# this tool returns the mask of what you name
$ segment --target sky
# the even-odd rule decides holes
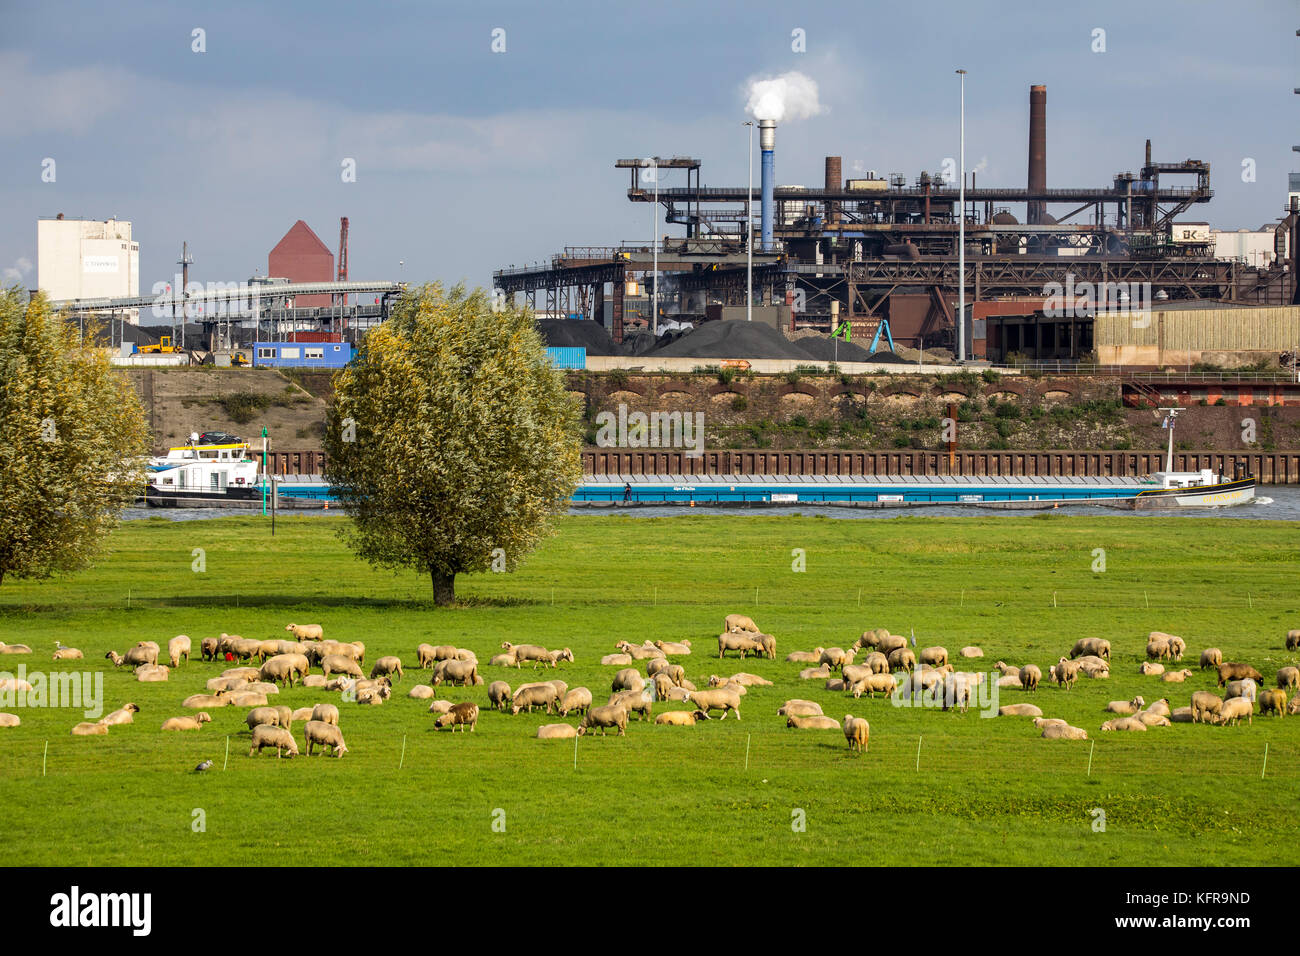
[[[747,175],[746,91],[751,80],[797,70],[817,83],[822,112],[777,129],[777,183],[821,185],[824,155],[842,155],[845,174],[938,171],[959,146],[959,68],[966,69],[966,159],[981,185],[1019,187],[1026,183],[1029,86],[1047,85],[1048,186],[1105,187],[1116,172],[1139,169],[1148,136],[1158,161],[1208,160],[1215,199],[1184,216],[1222,228],[1256,228],[1281,216],[1300,138],[1300,0],[1100,2],[1054,6],[1040,2],[814,3],[735,2],[367,3],[6,2],[0,42],[0,271],[6,284],[36,285],[36,221],[46,216],[129,219],[140,248],[140,291],[174,274],[182,241],[189,241],[193,280],[231,282],[266,273],[268,251],[301,218],[337,253],[339,216],[350,217],[349,278],[490,284],[493,269],[548,259],[563,247],[649,240],[651,206],[627,201],[628,171],[613,168],[616,158],[686,154],[703,160],[703,185],[743,185]],[[41,181],[46,159],[54,159],[55,182]],[[665,185],[686,185],[679,172],[665,174]],[[347,160],[355,163],[355,181],[343,181]]]

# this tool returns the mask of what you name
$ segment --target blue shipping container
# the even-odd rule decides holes
[[[350,343],[324,342],[255,342],[253,367],[293,367],[342,368],[352,359],[352,347]]]
[[[558,368],[572,370],[586,370],[586,347],[547,347],[547,355]]]

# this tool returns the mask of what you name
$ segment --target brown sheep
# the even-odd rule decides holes
[[[1229,680],[1253,678],[1258,684],[1263,682],[1263,675],[1251,665],[1239,663],[1228,662],[1220,664],[1217,668],[1218,679],[1217,686],[1223,686]]]
[[[453,705],[448,712],[439,716],[435,722],[435,726],[439,728],[450,726],[453,733],[460,727],[463,733],[464,726],[468,724],[470,732],[475,730],[479,712],[478,704],[471,702],[460,702]]]
[[[1260,711],[1261,715],[1274,713],[1281,717],[1287,713],[1287,696],[1283,690],[1266,690],[1260,692],[1259,697]]]

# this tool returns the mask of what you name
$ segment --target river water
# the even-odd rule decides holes
[[[736,516],[749,515],[824,515],[830,518],[865,520],[888,520],[903,517],[1022,517],[1043,513],[1038,509],[1007,509],[941,505],[901,508],[854,508],[830,505],[803,504],[777,507],[715,507],[649,506],[569,509],[572,515],[615,515],[644,518],[704,514]],[[1300,520],[1300,486],[1260,486],[1252,504],[1222,508],[1206,508],[1137,512],[1093,505],[1071,505],[1053,509],[1059,514],[1090,516],[1124,516],[1137,519],[1154,517],[1220,518],[1242,520]],[[256,515],[257,511],[216,509],[164,509],[132,508],[123,513],[125,521],[160,517],[175,521],[201,520],[219,517]],[[312,510],[284,511],[280,516],[338,516],[340,511]]]

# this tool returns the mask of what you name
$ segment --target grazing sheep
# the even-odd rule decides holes
[[[210,715],[202,711],[193,715],[169,718],[162,723],[161,730],[166,731],[176,731],[199,730],[202,724],[212,721]]]
[[[477,662],[452,659],[442,659],[437,665],[434,670],[431,684],[436,687],[443,682],[465,686],[471,686],[481,682],[477,668]]]
[[[1287,650],[1295,650],[1300,647],[1300,629],[1294,629],[1287,632],[1285,646]]]
[[[452,706],[452,702],[445,700],[435,700],[431,702],[428,713],[441,714],[448,712]]]
[[[1204,691],[1193,692],[1191,699],[1190,707],[1193,722],[1199,723],[1204,722],[1213,722],[1213,718],[1217,717],[1221,710],[1224,701],[1215,694]]]
[[[207,637],[200,640],[201,657],[204,661],[214,661],[218,659],[218,651],[219,639],[217,638]]]
[[[633,659],[631,655],[624,653],[604,655],[600,660],[601,666],[617,666],[622,667],[627,666],[633,663]]]
[[[1181,637],[1173,636],[1169,636],[1168,643],[1172,659],[1180,662],[1186,649],[1186,643]]]
[[[299,755],[297,744],[291,733],[285,728],[268,724],[259,724],[252,727],[252,738],[249,753],[249,757],[257,756],[265,747],[274,747],[277,752],[277,758],[281,758],[287,753],[289,757],[294,757]]]
[[[876,669],[865,664],[860,665],[856,664],[844,666],[841,673],[846,687],[850,686],[859,680],[876,673],[888,673],[887,667],[880,669]]]
[[[300,625],[291,623],[285,626],[286,632],[292,633],[296,641],[319,641],[323,639],[323,628],[320,624]]]
[[[1134,716],[1129,716],[1112,719],[1105,722],[1101,725],[1101,730],[1106,731],[1140,731],[1145,732],[1148,726],[1141,720]]]
[[[133,715],[139,712],[139,707],[134,703],[128,702],[121,708],[110,713],[101,719],[100,722],[111,726],[117,725],[133,724]]]
[[[372,667],[370,674],[371,679],[383,676],[396,675],[396,679],[400,680],[403,675],[403,671],[400,658],[396,656],[386,656],[378,659]]]
[[[820,662],[824,649],[819,647],[810,652],[796,651],[788,654],[784,661],[792,663],[809,663],[816,664]]]
[[[490,709],[505,711],[507,705],[511,703],[513,697],[510,685],[504,681],[497,680],[488,685],[487,692],[490,704]]]
[[[1288,689],[1295,690],[1300,682],[1300,668],[1293,666],[1287,666],[1279,669],[1277,673],[1276,682],[1277,687],[1284,690]]]
[[[919,658],[921,663],[941,668],[948,664],[948,651],[943,646],[933,646],[922,649]]]
[[[450,726],[453,734],[459,726],[462,732],[467,724],[471,732],[475,730],[479,712],[478,704],[471,702],[460,702],[453,705],[449,711],[439,716],[435,722],[435,726],[439,728]]]
[[[569,713],[575,711],[580,714],[584,714],[589,711],[593,702],[592,692],[587,687],[575,687],[564,694],[559,706],[559,715],[567,717]]]
[[[612,682],[612,691],[630,690],[639,691],[644,689],[646,685],[639,672],[631,668],[627,668],[617,672]]]
[[[1084,740],[1088,739],[1086,730],[1063,723],[1049,725],[1043,728],[1041,735],[1041,739],[1057,739]]]
[[[601,735],[604,736],[607,728],[618,728],[618,736],[625,736],[628,714],[623,707],[607,705],[600,707],[592,707],[582,719],[576,732],[580,736],[585,735],[589,729],[596,727],[601,728]]]
[[[53,654],[52,660],[56,661],[67,660],[77,660],[84,659],[84,655],[82,651],[78,649],[69,647],[59,647]]]
[[[638,719],[650,719],[653,715],[653,703],[649,695],[644,691],[623,691],[611,695],[607,702],[607,706],[615,706],[624,708],[630,715],[635,712],[639,715]]]
[[[655,658],[647,661],[646,668],[646,676],[651,679],[657,674],[674,666],[665,658]]]
[[[667,655],[678,656],[691,655],[691,643],[688,639],[680,642],[668,642],[660,640],[654,642],[654,646]]]
[[[1041,717],[1042,713],[1041,709],[1035,705],[1026,703],[1019,703],[1017,704],[1005,705],[1000,707],[998,712],[999,716],[1018,716]]]
[[[847,690],[856,699],[861,697],[864,693],[873,699],[877,693],[882,693],[887,697],[893,696],[898,686],[898,680],[891,674],[885,674],[872,674],[866,675],[848,685]]]
[[[669,690],[665,698],[666,700],[682,702],[688,701],[690,693],[694,690],[693,686],[689,688],[684,686],[675,686]]]
[[[775,659],[776,653],[776,640],[772,635],[764,634],[755,635],[762,649],[762,655],[770,659]]]
[[[833,669],[841,669],[846,665],[852,665],[856,651],[847,651],[837,647],[824,649],[816,663],[823,664]]]
[[[1164,665],[1158,662],[1144,661],[1139,667],[1139,673],[1148,676],[1157,676],[1162,675],[1165,671]]]
[[[805,668],[800,671],[799,678],[803,680],[812,680],[825,679],[830,677],[830,669],[824,665],[814,668]]]
[[[1109,641],[1098,638],[1080,638],[1074,645],[1069,656],[1071,660],[1082,655],[1093,655],[1109,661],[1111,654],[1111,646]]]
[[[11,713],[0,713],[0,728],[20,726],[21,720],[19,716]]]
[[[286,686],[293,687],[295,677],[301,677],[305,675],[309,665],[306,656],[294,654],[274,656],[264,662],[258,672],[259,682],[275,684],[283,682]]]
[[[1216,667],[1223,662],[1221,649],[1215,648],[1207,648],[1201,652],[1199,663],[1200,669],[1204,670],[1209,667]]]
[[[1259,686],[1253,679],[1247,678],[1228,682],[1225,688],[1224,700],[1243,697],[1253,701],[1257,700]]]
[[[553,668],[561,661],[574,662],[574,657],[571,649],[566,647],[560,650],[555,650],[549,651],[547,655]]]
[[[721,719],[725,720],[728,711],[734,711],[738,721],[740,717],[740,696],[734,688],[714,688],[707,690],[697,691],[690,694],[690,701],[707,715],[710,710],[722,710],[723,714]]]
[[[901,669],[910,672],[914,670],[916,666],[916,657],[914,653],[910,648],[903,647],[890,651],[887,656],[889,664],[892,669]]]
[[[824,714],[821,705],[815,702],[801,699],[790,699],[776,711],[778,716],[819,716]]]
[[[855,643],[855,647],[860,648],[877,647],[880,640],[888,634],[887,629],[881,628],[866,630]]]
[[[869,742],[870,726],[867,720],[855,717],[850,714],[845,716],[842,727],[845,736],[851,750],[865,753],[869,748]]]
[[[667,674],[663,673],[656,673],[652,681],[652,685],[655,699],[662,700],[667,699],[673,688],[677,686]]]
[[[186,698],[181,704],[182,708],[201,710],[224,707],[230,702],[226,696],[220,695],[196,694]]]
[[[1170,635],[1152,631],[1150,635],[1146,647],[1146,657],[1154,659],[1161,659],[1173,656],[1169,641]]]
[[[1287,709],[1287,696],[1283,690],[1270,690],[1266,689],[1260,692],[1259,698],[1260,710],[1261,715],[1274,713],[1280,716],[1285,716]]]
[[[755,622],[750,617],[738,614],[730,614],[725,617],[723,631],[761,633]]]
[[[688,726],[694,726],[696,722],[696,713],[691,711],[672,711],[658,714],[653,722],[657,725]]]
[[[1168,671],[1161,676],[1162,681],[1169,682],[1183,682],[1194,673],[1189,669],[1183,669],[1178,671]]]
[[[879,638],[875,646],[876,650],[887,655],[896,650],[907,647],[909,643],[908,638],[899,635],[889,634],[885,634]]]
[[[326,747],[332,748],[335,757],[340,758],[348,751],[340,730],[336,725],[315,720],[307,722],[304,728],[304,733],[308,756],[313,755],[313,748],[317,745],[321,746],[323,754]]]
[[[417,646],[416,652],[418,669],[428,669],[433,667],[437,660],[435,648],[427,643],[422,643]],[[512,659],[511,663],[513,664],[513,655],[510,655]]]
[[[1055,676],[1058,686],[1064,686],[1067,690],[1072,688],[1080,672],[1080,665],[1075,661],[1062,657],[1055,666]]]
[[[972,691],[978,683],[979,675],[965,672],[949,674],[944,680],[943,685],[942,709],[946,711],[955,707],[959,708],[963,713],[968,709],[972,695]]]
[[[322,669],[326,678],[335,673],[344,674],[358,678],[362,678],[364,674],[355,660],[347,656],[335,654],[325,655],[321,662]]]
[[[514,692],[511,709],[511,714],[516,715],[522,710],[527,710],[530,714],[534,706],[545,706],[547,714],[551,714],[555,705],[558,701],[559,695],[554,685],[549,683],[523,685]]]
[[[721,660],[727,650],[733,650],[738,651],[741,658],[752,652],[758,656],[766,652],[764,646],[759,640],[752,638],[741,632],[725,632],[718,636],[718,646],[719,652],[718,656]]]
[[[569,739],[577,736],[577,729],[572,725],[556,723],[539,726],[536,736],[539,739]]]
[[[337,706],[332,704],[322,703],[314,706],[309,720],[324,723],[338,725],[339,721],[339,711]]]
[[[832,718],[824,716],[814,716],[802,717],[789,715],[786,724],[787,728],[823,730],[841,730],[841,724]]]
[[[1292,696],[1287,705],[1287,713],[1290,715],[1296,715],[1300,714],[1300,694]]]
[[[140,682],[166,682],[169,677],[169,670],[166,666],[142,664],[135,669],[136,680]]]
[[[157,665],[158,650],[157,646],[138,646],[128,649],[125,655],[119,655],[113,651],[109,651],[105,656],[114,663],[114,665],[120,667],[124,665],[134,667],[144,664]]]
[[[1215,724],[1225,726],[1230,723],[1237,724],[1242,716],[1247,717],[1249,725],[1253,725],[1253,702],[1246,698],[1236,698],[1225,700],[1218,714],[1214,719]]]
[[[257,726],[265,724],[282,727],[286,729],[291,728],[293,711],[287,707],[264,706],[251,709],[245,718],[245,722],[250,731]]]
[[[1035,665],[1030,664],[1020,669],[1018,677],[1019,677],[1020,686],[1027,691],[1036,691],[1041,678],[1041,670]]]
[[[1130,715],[1135,714],[1143,708],[1145,704],[1144,700],[1141,696],[1137,696],[1129,701],[1112,701],[1107,704],[1104,711],[1122,715]]]
[[[1218,686],[1223,686],[1230,680],[1244,679],[1248,678],[1260,683],[1264,682],[1262,674],[1252,666],[1240,663],[1226,662],[1217,666]]]

